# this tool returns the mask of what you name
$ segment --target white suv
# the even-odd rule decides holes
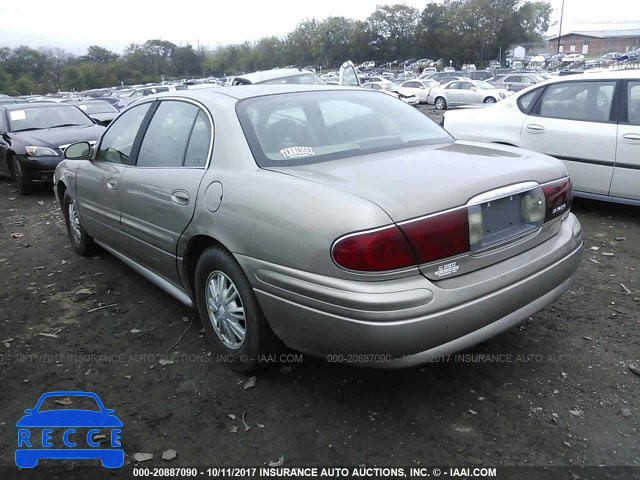
[[[465,110],[446,112],[443,126],[455,137],[460,139],[512,145],[548,154],[564,161],[573,180],[575,195],[621,203],[640,205],[640,70],[624,70],[582,75],[558,77],[532,86],[492,106],[479,110]]]

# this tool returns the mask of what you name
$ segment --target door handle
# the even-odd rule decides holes
[[[174,190],[176,191],[172,192],[171,200],[175,203],[179,205],[186,205],[189,203],[190,199],[189,193],[183,190]]]
[[[528,124],[530,125],[526,125],[526,127],[527,131],[533,134],[539,134],[544,133],[545,129],[543,126],[536,124]]]
[[[640,134],[632,133],[628,133],[623,135],[622,134],[622,138],[625,143],[640,143]]]
[[[116,179],[110,178],[107,182],[107,188],[112,191],[118,190],[117,189],[117,183]]]

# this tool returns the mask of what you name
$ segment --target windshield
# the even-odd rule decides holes
[[[475,84],[478,88],[483,89],[494,89],[495,87],[489,83],[485,81],[476,81]]]
[[[117,110],[105,101],[97,101],[95,102],[91,102],[77,105],[79,108],[88,114],[109,113],[118,112]]]
[[[441,128],[422,113],[390,96],[364,91],[347,90],[342,92],[331,91],[292,93],[251,98],[238,103],[237,110],[240,121],[255,159],[260,166],[286,166],[316,163],[365,154],[431,144],[453,142],[452,138]]]
[[[8,111],[11,131],[16,132],[27,130],[33,130],[69,126],[80,126],[91,125],[94,123],[75,106],[58,105],[36,108],[28,108]]]
[[[263,84],[293,84],[322,85],[327,84],[320,77],[315,74],[311,73],[304,74],[287,76],[269,80],[256,83]]]

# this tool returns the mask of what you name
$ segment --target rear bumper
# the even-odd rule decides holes
[[[253,272],[252,281],[259,301],[274,332],[290,347],[314,355],[344,354],[348,362],[350,355],[363,354],[385,355],[391,360],[375,366],[401,367],[414,365],[446,353],[451,353],[485,340],[524,320],[554,301],[569,288],[581,259],[581,227],[575,216],[569,214],[554,237],[533,248],[506,260],[474,272],[438,282],[430,281],[418,273],[405,278],[382,282],[358,282],[330,279],[296,271],[285,272],[281,267],[271,269],[263,265],[257,269],[247,257],[238,259],[246,272]]]

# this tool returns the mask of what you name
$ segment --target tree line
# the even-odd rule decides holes
[[[347,58],[357,62],[373,60],[378,63],[416,58],[444,59],[453,63],[484,62],[497,58],[500,50],[517,43],[539,42],[547,29],[552,8],[545,1],[503,0],[445,0],[444,3],[428,3],[422,11],[404,4],[380,5],[364,21],[332,16],[323,20],[305,19],[291,32],[283,37],[271,36],[253,42],[195,49],[190,45],[182,46],[160,39],[151,39],[142,44],[130,44],[121,55],[96,45],[90,46],[85,55],[75,56],[60,48],[32,48],[24,45],[16,48],[0,47],[0,92],[11,95],[88,89],[127,84],[154,82],[164,79],[207,76],[221,76],[288,65],[304,66],[315,65],[328,69],[335,68]]]

